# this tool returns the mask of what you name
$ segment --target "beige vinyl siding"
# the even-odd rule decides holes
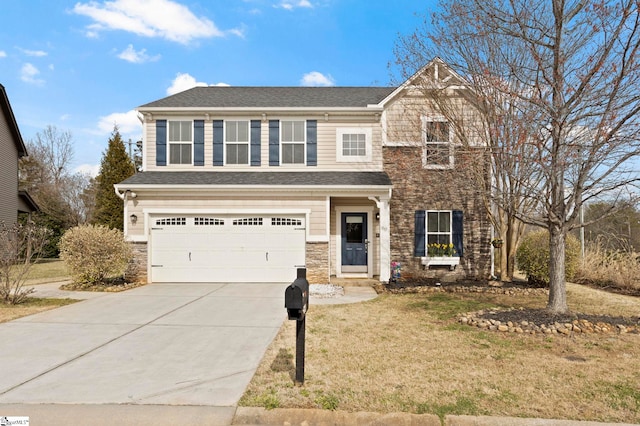
[[[365,171],[382,171],[382,150],[381,127],[379,123],[337,122],[318,122],[318,167],[336,170]],[[354,128],[371,129],[372,136],[371,147],[371,162],[337,162],[337,156],[338,150],[341,149],[341,144],[337,140],[337,130],[341,128]]]
[[[145,157],[144,159],[145,163],[145,170],[155,170],[163,168],[156,166],[156,124],[155,119],[149,122],[145,122],[144,127],[144,139],[145,147],[144,145]]]
[[[386,108],[384,118],[386,126],[384,142],[389,144],[398,143],[422,143],[422,116],[443,117],[430,101],[424,99],[420,92],[404,97],[400,97]],[[483,132],[482,123],[472,106],[459,97],[452,100],[449,107],[460,112],[456,117],[456,123],[453,127],[464,128],[467,141],[462,141],[457,133],[453,132],[453,142],[457,144],[464,143],[474,146],[479,146],[483,143],[481,136]]]
[[[386,132],[385,139],[387,143],[399,142],[408,143],[406,142],[421,143],[422,139],[421,128],[422,130],[421,117],[427,113],[434,113],[433,109],[428,108],[424,101],[419,98],[401,98],[389,105],[385,112]]]
[[[331,118],[327,121],[322,117],[315,116],[293,117],[280,116],[276,117],[267,117],[267,121],[261,120],[261,163],[260,167],[248,165],[244,166],[233,165],[213,166],[213,133],[212,120],[256,120],[262,118],[257,116],[239,117],[222,117],[210,116],[210,120],[205,120],[205,159],[204,166],[178,165],[156,166],[156,120],[162,119],[171,120],[190,120],[203,119],[203,116],[186,116],[182,117],[154,115],[153,120],[145,122],[144,129],[146,170],[186,170],[243,171],[305,170],[335,170],[382,171],[382,130],[379,122],[372,117],[361,117],[361,121]],[[287,120],[291,119],[296,120],[317,119],[317,166],[295,165],[289,165],[269,166],[269,123],[270,119]],[[336,131],[340,128],[364,128],[371,129],[372,138],[371,145],[371,162],[337,162],[337,151]]]
[[[17,190],[18,188],[18,153],[7,121],[4,115],[0,113],[0,222],[10,226],[17,220],[18,202]]]
[[[160,199],[147,197],[139,195],[135,200],[128,202],[127,215],[136,214],[138,221],[134,227],[129,221],[128,236],[144,236],[144,210],[149,209],[156,211],[166,210],[169,215],[173,210],[188,211],[190,215],[215,211],[231,210],[236,211],[245,210],[260,215],[261,211],[280,210],[285,214],[287,210],[292,211],[310,210],[308,226],[310,236],[326,236],[326,197],[289,197],[276,193],[272,195],[273,199],[254,197],[223,197],[219,196],[211,197],[200,197],[192,195],[178,196],[164,196]],[[231,213],[242,215],[246,213]]]

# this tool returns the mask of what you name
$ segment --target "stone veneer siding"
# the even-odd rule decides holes
[[[329,244],[325,242],[306,242],[306,257],[307,279],[310,284],[325,284],[329,282]]]
[[[490,229],[490,222],[481,195],[474,185],[472,175],[474,168],[486,158],[483,150],[456,148],[453,168],[441,170],[425,169],[422,165],[422,146],[414,147],[383,147],[384,169],[390,177],[393,184],[393,191],[390,203],[391,225],[391,261],[398,261],[402,263],[402,277],[408,279],[414,277],[438,279],[445,282],[474,279],[487,279],[490,275]],[[463,210],[463,255],[459,264],[454,271],[449,271],[448,267],[426,269],[421,263],[421,257],[414,257],[414,220],[416,210]]]
[[[132,282],[147,282],[147,250],[148,246],[146,242],[131,242],[134,256],[125,273],[125,280]]]

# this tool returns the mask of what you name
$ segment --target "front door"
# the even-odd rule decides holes
[[[341,221],[342,225],[342,238],[341,242],[342,250],[342,272],[367,273],[368,257],[367,213],[342,213]]]

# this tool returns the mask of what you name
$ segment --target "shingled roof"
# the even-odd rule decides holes
[[[208,185],[233,186],[231,185],[246,186],[275,185],[284,186],[392,186],[391,180],[385,172],[253,172],[227,172],[205,171],[148,171],[137,173],[117,185],[122,187],[144,185],[176,186],[187,185],[191,186]]]
[[[280,108],[313,108],[317,107],[334,108],[361,108],[377,104],[383,100],[397,88],[393,87],[232,87],[211,86],[209,87],[197,87],[139,106],[140,110],[151,108]]]

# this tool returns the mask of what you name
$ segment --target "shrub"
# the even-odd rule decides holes
[[[585,258],[576,275],[576,281],[583,283],[587,283],[602,286],[612,286],[625,289],[640,290],[640,259],[637,253],[615,250],[606,250],[599,240],[586,247]]]
[[[83,225],[68,229],[60,240],[60,257],[65,263],[74,282],[92,285],[105,283],[106,279],[123,275],[133,255],[130,245],[125,241],[122,231],[115,229],[110,229],[101,225]]]
[[[39,259],[43,248],[47,243],[51,233],[47,228],[37,226],[32,222],[28,221],[27,223],[10,226],[0,223],[0,301],[9,304],[18,304],[23,302],[35,289],[25,287],[27,275],[33,263]]]
[[[547,230],[538,230],[525,235],[520,245],[517,250],[516,259],[519,270],[525,273],[530,284],[540,286],[545,286],[549,285],[549,263],[550,259],[549,240],[549,234]],[[565,251],[565,278],[571,280],[575,275],[578,269],[581,249],[578,239],[572,235],[567,235]]]

